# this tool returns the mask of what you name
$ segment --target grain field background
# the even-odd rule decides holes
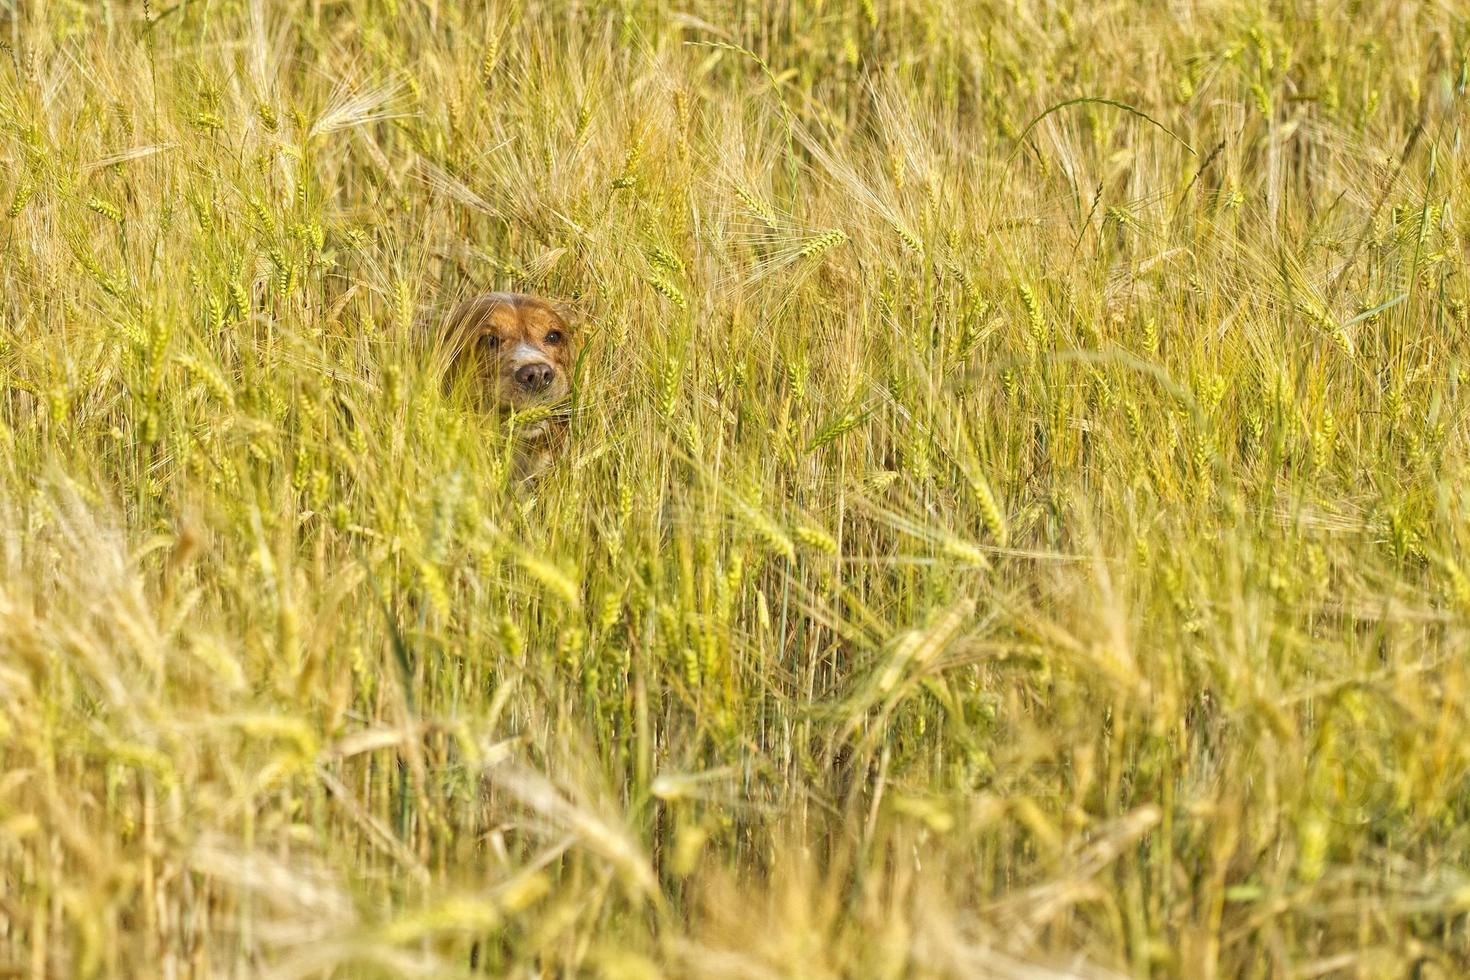
[[[0,0],[0,977],[1191,977],[1454,977],[1470,971],[1470,494],[1466,400],[1470,9],[1449,0],[1154,0],[1099,3],[1003,0]],[[437,381],[430,337],[455,300],[489,287],[542,293],[576,307],[581,348],[563,458],[531,485],[513,479],[515,418],[486,417]]]

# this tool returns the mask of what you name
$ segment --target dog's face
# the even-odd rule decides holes
[[[456,353],[455,364],[471,372],[477,388],[489,403],[503,409],[518,410],[540,404],[555,403],[569,393],[573,353],[572,331],[566,318],[549,302],[529,295],[509,293],[489,293],[466,300],[449,316],[448,339]]]

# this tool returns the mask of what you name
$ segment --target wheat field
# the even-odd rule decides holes
[[[1470,428],[1466,418],[1469,9],[1451,0],[1156,0],[1107,3],[995,0],[0,0],[0,977],[550,977],[667,978],[1454,977],[1470,971]],[[433,330],[456,301],[486,288],[530,291],[572,304],[580,350],[561,459],[529,484],[515,477],[516,417],[488,416],[441,382]]]

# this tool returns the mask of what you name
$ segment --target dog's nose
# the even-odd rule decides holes
[[[553,377],[553,368],[547,364],[538,363],[524,365],[515,371],[514,376],[517,383],[523,388],[529,391],[536,392],[544,390],[551,384]]]

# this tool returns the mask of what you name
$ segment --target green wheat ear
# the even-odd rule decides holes
[[[844,232],[835,229],[807,240],[798,251],[799,258],[817,258],[847,241],[848,237]]]
[[[854,407],[845,410],[823,426],[808,446],[808,452],[815,452],[837,440],[863,423],[868,413]]]
[[[792,537],[798,542],[821,553],[831,555],[836,554],[838,550],[837,541],[827,532],[814,524],[802,524],[792,530]]]
[[[969,492],[980,513],[987,532],[997,545],[1004,547],[1009,543],[1009,527],[989,482],[984,476],[976,474],[968,484]]]
[[[28,172],[22,178],[16,188],[11,202],[7,210],[7,217],[13,219],[19,216],[33,197],[37,189],[37,182]]]

